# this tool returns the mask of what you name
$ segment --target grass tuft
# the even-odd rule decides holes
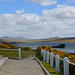
[[[55,67],[51,68],[50,69],[50,64],[45,63],[47,62],[41,61],[42,63],[49,72],[51,75],[62,75],[62,73],[61,72],[57,73],[55,71]]]

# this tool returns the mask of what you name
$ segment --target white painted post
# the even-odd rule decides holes
[[[21,59],[21,48],[19,48],[19,59]]]
[[[43,60],[44,62],[46,59],[46,51],[44,49]]]
[[[45,62],[47,59],[47,52],[45,52]]]
[[[50,55],[50,66],[52,69],[53,65],[53,60],[54,62],[53,56],[53,52],[51,52]]]
[[[49,51],[47,51],[47,58],[46,63],[49,63]]]
[[[43,55],[43,49],[41,49],[41,55]]]
[[[69,60],[66,56],[64,59],[64,75],[69,75],[69,61],[68,63]]]
[[[60,67],[60,57],[57,53],[56,58],[56,64],[55,62],[56,69],[56,73],[59,73]]]

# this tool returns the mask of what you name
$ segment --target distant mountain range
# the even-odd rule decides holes
[[[52,38],[41,39],[33,40],[30,41],[29,39],[30,42],[75,42],[75,37],[68,37],[62,38],[56,37],[52,37]],[[28,42],[28,41],[27,40],[27,42]]]
[[[75,37],[67,37],[63,38],[55,37],[43,39],[33,39],[33,40],[21,37],[13,37],[3,36],[5,37],[0,37],[0,40],[6,41],[19,42],[75,42]]]
[[[44,41],[49,42],[75,42],[75,37],[67,37],[63,38],[55,37],[56,38],[51,38],[39,40],[42,42],[46,42]]]
[[[5,37],[0,37],[0,40],[7,41],[18,42],[26,42],[24,41],[28,40],[30,39],[19,37],[13,37],[3,36]]]

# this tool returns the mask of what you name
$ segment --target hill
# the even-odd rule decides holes
[[[18,42],[23,42],[21,43],[26,42],[75,42],[75,37],[68,37],[62,38],[56,37],[43,39],[33,39],[33,40],[25,38],[19,37],[9,37],[5,36],[1,38],[0,39],[1,40],[5,41]]]
[[[56,38],[52,38],[42,39],[32,40],[26,41],[29,42],[75,42],[75,37],[68,37],[64,38],[54,37]]]
[[[0,40],[5,41],[18,42],[26,42],[24,41],[28,40],[30,39],[19,37],[13,37],[3,36],[5,37],[0,37]]]

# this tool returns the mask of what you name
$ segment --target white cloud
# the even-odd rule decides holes
[[[75,6],[67,6],[59,5],[54,9],[49,11],[50,13],[51,14],[55,17],[61,19],[71,19],[75,18]]]
[[[58,2],[50,0],[46,0],[42,2],[41,1],[41,5],[45,5],[43,6],[50,5],[54,5]]]
[[[3,0],[6,1],[11,1],[9,0]]]
[[[75,18],[74,14],[75,16],[75,11],[72,9],[75,9],[74,7],[68,6],[56,6],[58,7],[52,10],[45,10],[42,12],[42,16],[38,16],[37,14],[29,14],[31,13],[27,14],[23,14],[19,15],[15,14],[4,14],[0,16],[0,33],[2,37],[2,35],[15,36],[20,36],[28,38],[44,38],[55,37],[59,36],[57,37],[62,37],[66,36],[64,37],[71,36],[69,37],[74,36],[75,32]],[[67,15],[67,13],[70,13],[71,16]]]
[[[24,13],[25,10],[23,9],[21,10],[16,10],[16,14],[20,14]]]
[[[54,5],[58,2],[55,0],[29,0],[28,2],[37,3],[41,3],[39,4],[45,6],[50,5]]]
[[[5,2],[9,2],[11,0],[0,0],[0,3]]]

